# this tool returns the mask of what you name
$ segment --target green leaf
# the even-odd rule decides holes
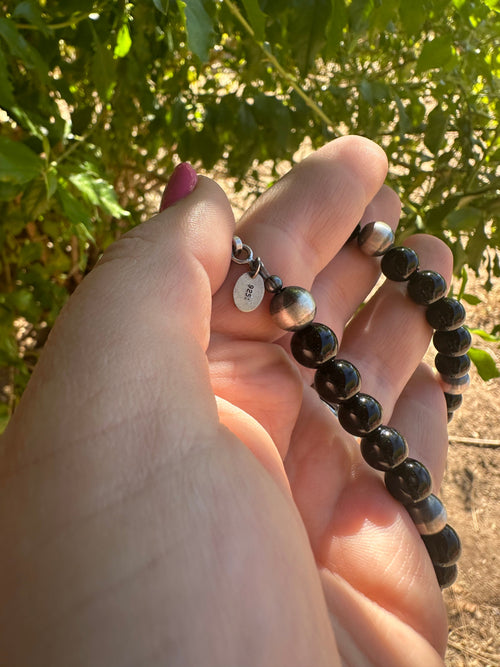
[[[0,365],[7,366],[18,364],[19,359],[19,349],[13,332],[6,330],[3,327],[0,331]]]
[[[425,42],[417,62],[416,71],[416,75],[434,69],[441,69],[453,58],[452,41],[451,33],[446,35],[438,36],[431,40]]]
[[[15,104],[15,101],[13,93],[13,87],[10,78],[6,58],[0,46],[0,107],[9,108]]]
[[[129,215],[129,212],[124,209],[120,206],[115,192],[112,186],[102,179],[98,179],[94,182],[94,186],[98,200],[98,205],[107,213],[116,218],[125,217]]]
[[[4,40],[13,56],[21,60],[26,67],[30,69],[34,69],[45,79],[48,74],[48,67],[40,55],[24,38],[18,31],[14,22],[9,19],[0,18],[0,35]]]
[[[168,11],[169,7],[169,0],[153,0],[153,2],[156,8],[162,13],[166,15]]]
[[[117,37],[117,41],[114,50],[114,57],[122,58],[126,56],[131,48],[132,42],[130,35],[128,24],[124,23],[121,27],[118,33]]]
[[[19,254],[18,261],[18,266],[23,267],[30,266],[34,262],[39,260],[41,256],[42,248],[40,243],[26,242],[22,247]],[[17,290],[17,294],[22,294],[22,290]],[[24,295],[25,300],[28,298],[26,293]],[[31,296],[31,293],[26,290],[25,291]],[[19,304],[18,308],[21,310],[21,306]]]
[[[482,213],[479,209],[472,207],[464,207],[453,211],[446,217],[445,228],[455,231],[471,231],[475,229],[478,223],[482,218]]]
[[[60,187],[58,190],[58,195],[64,212],[70,221],[77,225],[83,223],[88,229],[92,224],[92,219],[89,211],[83,204],[64,188]]]
[[[130,214],[119,205],[116,194],[112,186],[104,180],[89,173],[72,174],[69,179],[85,196],[91,204],[98,206],[107,213],[117,218],[128,216]]]
[[[469,329],[470,333],[473,334],[477,335],[487,342],[491,342],[500,343],[500,335],[496,335],[487,333],[487,332],[482,329]]]
[[[57,171],[54,167],[50,167],[48,171],[46,172],[45,177],[46,197],[47,201],[50,200],[55,193],[57,189],[58,185],[58,176]]]
[[[466,286],[468,282],[468,275],[467,271],[465,267],[463,267],[461,271],[460,279],[461,277],[461,283],[458,291],[457,298],[458,300],[462,300],[462,298],[465,292]]]
[[[483,3],[490,9],[498,13],[500,13],[500,0],[482,0]]]
[[[46,36],[51,36],[53,32],[47,25],[44,20],[38,4],[32,0],[25,0],[17,5],[13,13],[13,17],[18,18],[23,18],[36,27]]]
[[[7,405],[2,403],[1,405],[0,403],[0,434],[2,434],[5,430],[10,419],[10,414],[9,409]]]
[[[258,0],[242,0],[245,8],[249,23],[253,29],[257,40],[262,43],[265,39],[266,16],[259,6]]]
[[[487,350],[483,350],[473,347],[471,347],[468,353],[472,362],[476,367],[481,378],[485,381],[495,378],[500,377],[500,372],[493,357]]]
[[[38,176],[43,171],[43,162],[34,152],[25,145],[20,142],[13,141],[5,137],[0,136],[0,182],[15,184],[21,184],[29,182]]]
[[[184,19],[187,36],[187,44],[188,48],[202,63],[206,63],[209,59],[209,51],[214,44],[214,39],[215,33],[213,27],[212,20],[206,10],[202,0],[188,0],[185,2],[181,0],[177,0],[180,11]]]
[[[405,31],[408,35],[414,35],[418,34],[422,31],[424,22],[428,19],[428,13],[424,3],[420,1],[413,1],[403,0],[400,4],[399,9],[399,13],[402,24]]]
[[[325,54],[328,59],[336,59],[344,31],[348,23],[348,15],[345,0],[332,0],[332,8],[329,21],[327,25],[326,36]]]
[[[480,221],[473,233],[469,236],[466,248],[468,263],[473,270],[478,271],[488,245],[488,237],[486,236],[483,223]]]
[[[94,54],[92,60],[92,74],[96,89],[102,100],[107,101],[111,98],[114,89],[116,85],[116,65],[111,48],[108,44],[102,43],[95,35],[94,44]]]
[[[331,0],[308,0],[308,2],[301,2],[300,7],[291,12],[289,24],[289,43],[293,50],[294,57],[301,74],[305,76],[313,66],[318,53],[326,42],[326,30],[331,12]]]
[[[474,295],[466,293],[465,293],[461,295],[461,299],[470,304],[471,305],[477,305],[481,303],[481,299],[478,297]]]
[[[424,144],[434,156],[439,150],[443,143],[449,118],[449,114],[442,109],[438,104],[429,114],[424,137]]]

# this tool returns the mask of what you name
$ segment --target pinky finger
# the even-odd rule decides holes
[[[410,457],[419,461],[427,467],[432,476],[434,493],[438,492],[445,471],[448,443],[446,402],[442,390],[433,372],[427,364],[421,363],[412,376],[399,397],[393,411],[390,422],[391,426],[404,434],[408,443]]]

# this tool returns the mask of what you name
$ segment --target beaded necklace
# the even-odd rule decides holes
[[[310,292],[300,287],[284,286],[280,277],[269,274],[260,258],[254,257],[252,249],[235,236],[233,240],[232,261],[247,265],[248,271],[237,280],[233,292],[234,304],[244,313],[259,307],[266,291],[273,294],[270,304],[270,313],[275,324],[283,330],[293,332],[290,345],[292,354],[298,363],[316,371],[313,385],[319,396],[332,410],[345,430],[360,439],[361,455],[371,467],[384,473],[384,480],[388,492],[404,505],[422,538],[432,562],[439,585],[443,588],[451,585],[457,577],[457,563],[461,550],[460,539],[455,531],[447,522],[447,512],[441,500],[431,492],[432,482],[430,472],[422,463],[408,456],[408,446],[404,436],[395,429],[383,424],[381,404],[373,397],[360,391],[361,379],[359,371],[347,360],[337,358],[338,344],[336,335],[327,325],[315,322],[316,304]],[[433,343],[437,351],[435,362],[446,401],[449,422],[462,402],[462,395],[470,383],[469,375],[470,361],[467,351],[471,343],[471,334],[465,326],[465,309],[458,300],[446,297],[447,287],[444,278],[437,272],[419,269],[418,253],[407,247],[394,245],[394,233],[387,223],[376,221],[363,226],[358,225],[346,243],[356,240],[361,251],[371,257],[381,257],[381,271],[388,280],[407,283],[407,295],[417,304],[425,307],[426,320],[434,328]]]

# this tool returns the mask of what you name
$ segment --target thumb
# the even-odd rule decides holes
[[[37,455],[43,455],[39,447],[54,447],[60,435],[77,431],[79,438],[111,428],[125,419],[129,426],[147,419],[156,410],[192,424],[189,416],[196,409],[199,424],[214,425],[218,419],[215,404],[211,391],[204,352],[208,344],[210,327],[211,297],[224,280],[230,261],[234,221],[229,204],[222,190],[210,179],[199,177],[194,190],[148,222],[133,229],[108,249],[99,263],[76,290],[61,314],[50,336],[45,350],[6,434],[13,428],[29,448],[28,441],[37,442]],[[41,444],[39,426],[41,422],[48,433]]]

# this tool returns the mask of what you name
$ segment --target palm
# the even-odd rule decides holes
[[[393,645],[384,645],[388,652],[385,664],[410,664],[401,635],[401,621],[421,633],[440,652],[443,648],[444,622],[443,609],[431,566],[419,538],[404,509],[389,496],[378,474],[363,461],[356,440],[345,432],[311,387],[314,372],[301,369],[286,354],[289,337],[272,326],[265,301],[256,313],[239,313],[231,302],[231,288],[244,269],[234,266],[225,284],[215,296],[211,344],[208,351],[214,391],[219,398],[219,416],[252,450],[280,484],[289,484],[293,500],[302,516],[324,588],[329,609],[333,617],[339,617],[347,601],[373,619],[373,614],[380,616],[380,623],[387,624],[396,639]],[[419,363],[428,345],[430,335],[421,312],[405,298],[404,290],[393,284],[382,287],[362,311],[350,322],[342,341],[338,357],[350,359],[362,372],[364,391],[376,396],[383,406],[385,419],[414,436],[409,438],[411,454],[431,463],[439,476],[443,459],[430,453],[431,439],[445,439],[444,410],[436,411],[435,404],[442,400],[438,386]],[[351,227],[343,228],[340,219],[314,248],[301,247],[308,264],[303,265],[295,247],[288,258],[283,229],[254,229],[256,220],[262,221],[262,209],[270,221],[278,209],[285,220],[287,203],[290,228],[300,216],[300,200],[287,193],[268,204],[264,199],[246,216],[238,233],[245,239],[255,237],[254,251],[259,253],[259,232],[262,246],[267,249],[266,266],[289,283],[311,286],[319,306],[317,320],[329,324],[339,334],[362,300],[368,295],[378,276],[378,262],[362,256],[355,244],[341,248],[356,219],[351,212]],[[395,223],[399,214],[398,204],[388,191],[381,190],[365,215]],[[426,238],[420,237],[409,241],[429,266],[441,266],[448,258]],[[372,651],[370,632],[348,627],[346,632],[354,632],[363,650]],[[320,213],[310,211],[308,240],[314,239],[315,228],[326,227]],[[414,664],[423,664],[421,654]],[[310,258],[319,255],[316,265]],[[392,332],[389,345],[386,332]]]
[[[357,442],[345,433],[311,388],[312,373],[299,370],[286,351],[288,338],[272,324],[265,305],[250,314],[239,313],[232,303],[233,284],[242,269],[227,270],[233,219],[226,199],[213,183],[200,179],[193,195],[116,243],[74,296],[52,335],[45,353],[2,442],[0,466],[0,587],[5,604],[0,615],[0,651],[11,665],[52,664],[314,665],[348,664],[439,665],[446,625],[439,589],[419,538],[404,511],[386,492],[379,476],[360,459]],[[387,168],[382,154],[369,142],[351,138],[324,147],[262,197],[241,222],[239,233],[286,283],[311,288],[318,305],[318,318],[342,336],[340,353],[361,370],[364,391],[381,401],[385,418],[407,435],[411,454],[429,466],[437,483],[443,470],[446,430],[442,394],[427,373],[417,369],[430,337],[422,315],[395,285],[386,287],[343,329],[379,277],[378,263],[343,244],[361,215],[396,225],[400,205],[391,191],[381,188]],[[420,236],[411,241],[424,263],[449,275],[450,261],[440,245]]]

